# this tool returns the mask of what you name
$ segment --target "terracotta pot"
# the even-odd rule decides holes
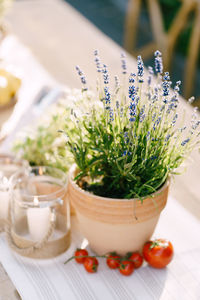
[[[91,249],[100,255],[113,251],[117,251],[119,254],[123,255],[130,251],[134,251],[141,250],[145,242],[151,238],[159,218],[161,212],[165,206],[167,201],[169,186],[169,181],[168,179],[159,191],[144,199],[142,204],[140,199],[120,199],[106,198],[94,195],[80,188],[73,179],[74,178],[75,166],[73,166],[69,173],[68,192],[69,198],[75,209],[82,233],[88,239]]]

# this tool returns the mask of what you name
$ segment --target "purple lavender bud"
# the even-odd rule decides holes
[[[150,131],[148,131],[146,137],[147,140],[149,140],[150,136]]]
[[[104,84],[108,84],[109,82],[109,77],[107,67],[104,63],[102,71],[103,74]]]
[[[148,78],[148,84],[150,87],[152,80],[152,75],[154,74],[153,69],[150,65],[148,68],[149,75]]]
[[[122,155],[122,156],[126,156],[127,154],[127,150],[125,150]]]
[[[161,112],[165,109],[165,105],[162,105],[160,109],[160,113]]]
[[[114,120],[114,113],[112,108],[110,108],[109,113],[109,122],[115,121]]]
[[[133,99],[134,98],[136,93],[135,88],[134,86],[129,86],[129,98]]]
[[[125,132],[124,135],[124,140],[125,144],[128,144],[129,141],[128,132]]]
[[[178,118],[178,115],[177,112],[173,118],[172,122],[171,123],[172,126],[174,126]]]
[[[156,130],[156,127],[159,125],[161,121],[161,117],[158,117],[155,122],[153,126],[153,130]]]
[[[134,77],[135,74],[131,73],[129,80],[130,85],[129,86],[129,98],[133,100],[134,101],[136,93],[136,89],[134,85],[135,80]]]
[[[169,73],[167,72],[165,72],[165,75],[163,77],[164,80],[162,84],[163,90],[163,96],[168,96],[169,94],[169,89],[171,84],[170,79]]]
[[[106,109],[110,109],[111,100],[111,96],[109,92],[108,87],[106,87],[104,88],[105,96],[105,107]]]
[[[200,124],[200,120],[196,121],[192,126],[192,129],[194,130],[198,129],[197,128]]]
[[[132,101],[134,100],[132,100],[129,107],[129,113],[130,117],[129,120],[130,122],[134,122],[136,119],[136,104]]]
[[[153,68],[150,66],[148,66],[148,71],[150,75],[153,75],[154,73]]]
[[[157,156],[153,155],[155,156],[151,156],[150,159],[153,160],[157,159]]]
[[[138,80],[141,84],[144,80],[143,81],[144,70],[144,66],[143,61],[141,56],[138,56],[137,60],[138,68]]]
[[[123,116],[124,110],[122,106],[120,109],[120,116],[122,119]]]
[[[127,71],[126,58],[125,53],[121,53],[121,60],[122,66],[121,64],[122,70],[122,74],[126,74],[127,73],[126,69]]]
[[[171,136],[172,135],[168,134],[165,139],[165,142],[168,142]]]
[[[135,81],[136,80],[132,77],[129,78],[129,83],[134,83]]]
[[[154,113],[152,117],[152,121],[154,121],[156,117],[156,113]]]
[[[115,81],[115,88],[118,88],[119,86],[119,80],[118,76],[115,75],[114,77]]]
[[[181,132],[182,132],[188,127],[185,126],[179,129]]]
[[[77,70],[79,77],[80,75],[81,82],[84,86],[84,90],[87,90],[86,84],[87,84],[85,76],[83,72],[79,67],[80,66],[76,66],[76,70]]]
[[[152,98],[152,103],[155,103],[158,99],[158,95],[156,94],[154,94]]]
[[[101,71],[101,65],[100,60],[98,54],[99,56],[98,50],[95,50],[94,53],[95,59],[94,60],[96,64],[97,72],[100,73]]]
[[[145,117],[145,112],[144,114],[145,110],[145,105],[143,105],[140,111],[139,116],[139,121],[142,122],[144,121]]]
[[[116,108],[119,109],[120,105],[118,100],[116,100]]]
[[[185,139],[183,142],[182,140],[181,146],[185,146],[190,140],[190,138]]]
[[[157,74],[161,74],[163,73],[163,69],[162,56],[161,52],[157,50],[154,54],[155,58],[155,70]]]

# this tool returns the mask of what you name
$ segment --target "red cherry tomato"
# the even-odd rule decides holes
[[[99,266],[98,260],[94,257],[87,257],[84,262],[84,266],[87,272],[92,273],[93,273],[97,272],[98,264]]]
[[[149,265],[155,268],[163,268],[168,265],[171,261],[172,260],[174,251],[171,242],[168,241],[164,239],[157,239],[153,241],[149,241],[146,243],[145,244],[143,248],[143,255],[144,259],[148,262]]]
[[[131,275],[134,271],[134,263],[132,261],[126,260],[122,260],[124,261],[121,261],[120,265],[119,270],[121,274],[127,276]]]
[[[78,247],[74,254],[76,262],[82,264],[84,263],[85,259],[84,255],[85,256],[88,256],[88,251],[84,249],[78,249]],[[82,256],[84,257],[81,257]]]
[[[143,259],[142,255],[138,252],[133,252],[135,253],[130,254],[129,260],[131,260],[133,262],[135,270],[136,269],[137,269],[141,267],[143,263]]]
[[[110,253],[107,258],[106,262],[109,268],[114,269],[119,268],[120,262],[120,256],[115,253]]]

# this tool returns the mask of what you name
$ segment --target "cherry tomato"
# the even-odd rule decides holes
[[[122,260],[120,264],[119,270],[121,274],[127,276],[131,275],[134,271],[134,263],[132,261],[126,260]]]
[[[120,256],[118,255],[114,252],[112,253],[110,253],[107,258],[106,262],[109,268],[114,269],[119,268],[120,262]]]
[[[146,243],[145,244],[143,248],[143,255],[144,259],[148,262],[149,265],[155,268],[163,268],[168,265],[171,261],[172,260],[174,251],[173,248],[172,244],[168,240],[162,239],[157,239],[153,241],[149,241]]]
[[[98,260],[94,257],[87,257],[84,262],[84,266],[87,272],[92,273],[93,273],[97,272],[98,264],[99,266]]]
[[[76,262],[82,264],[84,263],[85,259],[85,257],[80,257],[83,256],[88,256],[88,251],[85,249],[81,249],[77,248],[74,255],[75,257]]]
[[[130,253],[129,260],[131,260],[133,262],[135,270],[136,269],[137,269],[141,267],[143,263],[143,259],[142,255],[138,252],[133,252],[135,253]]]

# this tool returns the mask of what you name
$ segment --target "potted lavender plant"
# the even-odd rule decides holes
[[[64,131],[67,138],[67,145],[73,156],[76,164],[70,171],[69,182],[69,197],[76,211],[84,235],[89,241],[91,247],[96,253],[101,254],[116,250],[119,254],[124,254],[129,251],[139,250],[152,235],[162,210],[166,204],[171,174],[173,174],[199,142],[199,134],[198,127],[200,123],[195,113],[193,114],[190,128],[186,128],[182,119],[178,114],[180,81],[176,83],[174,90],[170,90],[171,84],[170,78],[167,72],[162,75],[163,70],[161,52],[155,51],[155,71],[157,78],[153,78],[153,70],[150,66],[146,81],[144,75],[144,68],[142,58],[138,56],[138,67],[137,74],[133,73],[127,74],[126,59],[122,54],[122,72],[124,77],[128,79],[129,85],[126,91],[125,85],[120,85],[116,76],[114,92],[109,88],[109,75],[106,65],[102,65],[96,50],[95,59],[100,83],[102,74],[104,85],[98,84],[97,89],[98,93],[94,102],[82,115],[73,111],[73,133],[69,130]],[[86,80],[82,71],[77,67],[83,85],[82,93],[87,92]]]

